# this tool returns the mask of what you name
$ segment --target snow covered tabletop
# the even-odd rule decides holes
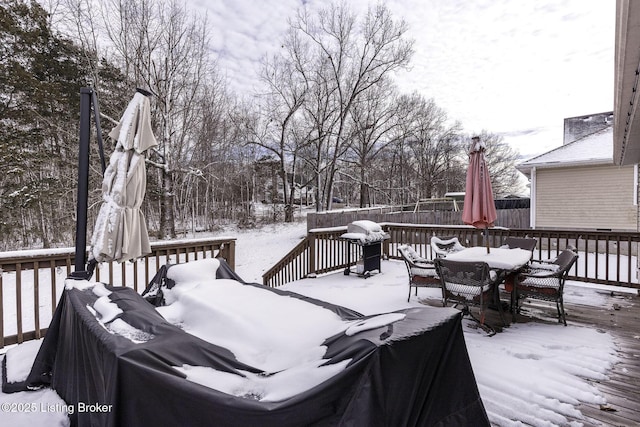
[[[524,266],[531,258],[533,252],[521,249],[490,248],[490,253],[487,253],[487,247],[472,247],[453,253],[447,255],[446,259],[455,261],[474,262],[486,262],[490,268],[505,270],[516,270]]]

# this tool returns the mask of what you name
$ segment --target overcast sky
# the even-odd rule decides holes
[[[386,4],[395,18],[405,19],[410,26],[409,37],[415,39],[415,52],[410,71],[397,74],[397,82],[403,92],[417,91],[428,98],[433,98],[452,120],[461,120],[466,132],[473,133],[483,130],[500,134],[525,157],[545,152],[562,144],[564,118],[613,110],[613,91],[615,4],[613,0],[516,1],[510,0],[386,0]],[[313,7],[328,4],[330,0],[189,0],[194,9],[207,12],[215,51],[222,69],[237,92],[249,94],[258,81],[256,75],[260,58],[280,47],[283,33],[288,26],[287,21],[304,2]],[[352,0],[348,2],[353,11],[364,11],[369,1]]]

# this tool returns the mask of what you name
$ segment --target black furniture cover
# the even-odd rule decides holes
[[[264,402],[230,395],[189,381],[173,367],[185,364],[210,367],[229,372],[241,369],[255,372],[259,370],[238,362],[230,351],[197,338],[169,323],[156,311],[154,306],[130,288],[106,286],[112,292],[108,297],[124,311],[119,318],[155,338],[141,344],[108,332],[87,308],[97,298],[91,290],[65,289],[28,379],[23,383],[3,384],[3,390],[7,392],[45,386],[52,386],[62,398],[76,409],[70,416],[72,425],[81,426],[433,426],[490,426],[477,387],[462,332],[460,311],[448,308],[415,308],[404,310],[405,319],[381,328],[360,332],[352,336],[340,334],[327,340],[328,351],[325,357],[333,363],[348,358],[353,360],[343,371],[312,389],[280,402]],[[311,299],[289,292],[266,288],[281,294],[300,298],[334,311],[345,319],[355,319],[363,316],[346,308]],[[223,261],[216,275],[227,278],[238,278]],[[166,283],[164,267],[149,288]],[[157,304],[162,304],[161,296],[150,299]]]

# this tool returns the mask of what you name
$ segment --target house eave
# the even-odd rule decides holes
[[[640,45],[640,2],[629,0],[617,0],[616,5],[615,63],[614,94],[614,163],[618,165],[628,165],[640,163],[640,116],[638,112],[639,97],[640,57],[640,49],[636,48]]]
[[[529,163],[516,166],[516,169],[529,178],[530,178],[531,172],[534,168],[538,170],[543,169],[549,169],[566,168],[575,167],[598,166],[613,166],[614,162],[610,159],[595,159],[591,160],[587,160],[571,162],[559,162]]]

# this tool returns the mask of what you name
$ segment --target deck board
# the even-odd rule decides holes
[[[570,420],[580,423],[585,427],[605,426],[636,427],[640,425],[640,297],[632,294],[615,294],[606,292],[601,295],[606,302],[601,308],[588,305],[564,303],[568,324],[594,327],[610,333],[619,349],[619,360],[608,374],[606,380],[590,382],[596,386],[607,400],[606,410],[601,409],[600,405],[582,403],[578,407],[585,419]],[[518,323],[530,322],[557,323],[557,318],[555,304],[542,301],[532,301],[524,302],[521,315],[516,318]],[[500,331],[500,319],[497,312],[492,310],[487,315],[486,321]],[[439,301],[424,301],[430,305],[438,306]],[[506,321],[511,323],[511,314],[505,314]],[[508,293],[500,296],[508,301]]]
[[[640,394],[640,343],[638,327],[640,323],[640,297],[631,295],[608,294],[603,296],[607,302],[603,307],[596,307],[578,304],[564,304],[568,323],[595,327],[603,329],[613,336],[619,348],[619,353],[620,360],[608,374],[608,379],[594,384],[607,399],[607,405],[612,411],[601,410],[600,405],[592,405],[582,404],[577,407],[588,420],[578,420],[586,426],[640,426],[640,404],[637,399]],[[549,315],[554,313],[555,307],[550,303],[546,310]]]

